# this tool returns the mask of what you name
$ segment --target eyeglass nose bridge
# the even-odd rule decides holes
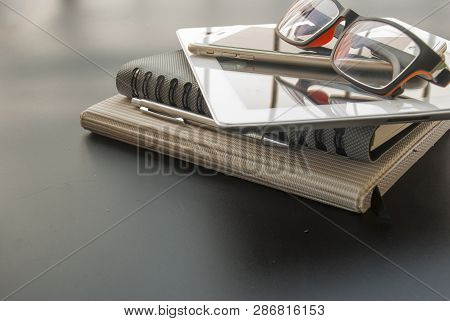
[[[342,17],[345,21],[345,25],[344,29],[345,29],[349,26],[356,20],[361,16],[356,13],[356,12],[350,9],[346,9],[341,15]]]
[[[346,29],[355,21],[360,17],[357,13],[350,9],[345,9],[341,14],[338,20],[338,22],[345,21],[344,25],[340,23],[336,26],[335,34],[335,38],[339,38]]]

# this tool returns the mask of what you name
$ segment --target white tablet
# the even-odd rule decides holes
[[[439,87],[418,79],[408,84],[413,88],[407,90],[401,98],[389,99],[365,93],[341,79],[329,69],[316,67],[304,67],[261,63],[225,58],[224,59],[194,55],[188,51],[189,44],[205,41],[205,37],[222,33],[228,35],[234,31],[239,32],[247,27],[256,28],[272,28],[276,25],[258,25],[209,28],[182,29],[177,32],[180,42],[201,89],[213,117],[218,126],[225,129],[256,127],[277,127],[289,125],[310,126],[317,128],[359,126],[450,119],[450,89]]]

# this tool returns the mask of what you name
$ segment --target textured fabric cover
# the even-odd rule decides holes
[[[362,162],[308,148],[300,149],[287,149],[263,146],[260,141],[189,125],[180,125],[142,114],[137,108],[131,105],[126,97],[118,95],[94,105],[81,114],[81,123],[84,128],[96,133],[174,157],[215,170],[287,192],[359,213],[364,213],[371,207],[372,195],[376,189],[383,196],[389,189],[415,162],[425,154],[450,127],[450,122],[434,122],[422,123],[415,128],[392,149],[387,152],[376,162]]]

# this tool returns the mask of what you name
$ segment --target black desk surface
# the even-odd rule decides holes
[[[2,95],[0,127],[0,298],[12,300],[191,300],[195,299],[272,300],[374,299],[379,300],[443,299],[450,296],[450,205],[448,188],[450,181],[450,139],[448,134],[386,195],[385,202],[392,219],[388,224],[371,216],[359,216],[310,201],[298,201],[283,193],[223,175],[208,176],[179,174],[137,175],[138,154],[135,148],[84,132],[79,125],[79,113],[85,108],[116,93],[113,76],[121,64],[129,60],[178,47],[175,30],[181,27],[272,22],[278,20],[291,1],[213,1],[209,0],[173,1],[104,1],[8,1],[0,6],[0,88]],[[428,17],[443,1],[402,1],[385,3],[353,0],[343,3],[365,15],[395,16],[438,34],[450,38],[448,25],[449,5]],[[171,159],[163,158],[159,161],[169,170],[178,167]]]

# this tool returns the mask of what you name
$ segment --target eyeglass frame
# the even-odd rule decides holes
[[[425,42],[403,25],[387,19],[364,17],[350,9],[346,9],[336,0],[327,0],[333,2],[339,11],[338,15],[309,38],[303,41],[295,41],[283,35],[279,30],[281,24],[301,0],[293,4],[276,28],[276,33],[279,38],[288,43],[297,47],[302,48],[315,47],[322,46],[330,42],[335,36],[336,30],[343,20],[345,23],[342,33],[338,36],[336,44],[332,51],[330,58],[331,64],[333,68],[338,74],[351,83],[369,92],[384,96],[397,96],[403,92],[402,86],[413,77],[418,76],[424,77],[425,79],[443,87],[447,86],[450,80],[450,73],[444,59],[429,46]],[[355,24],[365,21],[373,21],[383,23],[392,26],[410,38],[419,48],[419,53],[409,65],[398,75],[382,88],[378,88],[366,85],[350,76],[336,66],[334,60],[339,43],[345,38],[346,32],[352,28]]]

